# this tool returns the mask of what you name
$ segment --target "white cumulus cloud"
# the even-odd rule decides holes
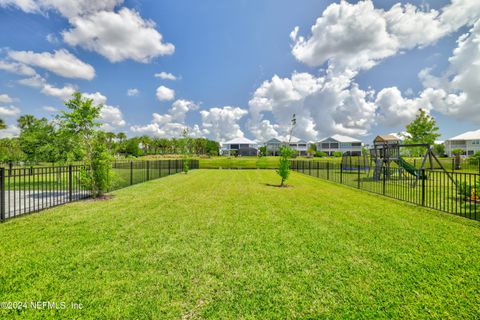
[[[10,51],[8,54],[10,58],[24,64],[39,67],[45,69],[63,77],[70,78],[75,78],[91,80],[95,77],[95,69],[90,65],[81,61],[67,50],[62,49],[54,52],[53,54],[49,52],[37,53],[30,51]]]
[[[0,103],[9,103],[13,102],[13,99],[7,94],[0,94]]]
[[[22,63],[11,62],[9,61],[4,61],[0,60],[0,70],[3,70],[8,72],[25,76],[35,76],[36,74],[35,70],[32,68]]]
[[[170,80],[174,81],[177,80],[177,77],[171,73],[163,72],[158,73],[154,74],[155,77],[160,78],[166,80]]]
[[[14,106],[0,106],[0,117],[14,117],[20,114],[21,110],[18,108]]]
[[[297,37],[298,29],[294,30],[291,35],[294,42],[292,53],[298,60],[312,66],[320,66],[327,62],[330,68],[341,71],[348,69],[355,71],[371,68],[381,60],[394,55],[402,50],[431,44],[452,30],[441,21],[439,12],[435,10],[424,11],[411,4],[396,4],[387,11],[375,8],[371,0],[366,0],[353,4],[343,1],[329,5],[311,28],[311,34],[309,38]]]
[[[8,125],[6,129],[0,130],[0,138],[9,138],[18,137],[20,133],[20,128],[15,125]]]
[[[139,90],[135,88],[131,88],[127,90],[127,95],[130,96],[137,96],[139,94]]]
[[[193,127],[189,126],[185,123],[186,115],[189,111],[197,110],[200,106],[192,101],[183,99],[179,99],[172,103],[171,107],[169,109],[166,114],[153,113],[151,123],[146,125],[139,125],[131,126],[131,131],[138,133],[171,138],[172,137],[180,137],[182,134],[184,129],[188,128],[191,136],[197,137],[201,136],[201,131],[198,125],[194,125]]]
[[[62,33],[64,41],[71,46],[79,46],[89,50],[94,51],[102,55],[112,62],[118,62],[130,59],[140,62],[146,63],[158,56],[173,54],[175,48],[173,44],[163,42],[163,37],[155,28],[155,23],[150,20],[144,20],[139,13],[134,10],[124,7],[117,12],[111,11],[100,11],[87,15],[72,17],[69,21],[73,27],[67,30]]]
[[[222,141],[244,136],[244,134],[240,127],[239,122],[241,118],[248,114],[247,110],[237,107],[225,106],[220,108],[216,107],[200,111],[200,113],[202,120],[203,133],[218,141]]]
[[[156,91],[156,97],[161,101],[166,101],[173,100],[175,97],[175,92],[174,90],[164,86],[159,86]]]

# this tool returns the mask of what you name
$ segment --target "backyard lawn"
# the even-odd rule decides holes
[[[160,319],[235,318],[255,319],[286,318],[386,318],[439,318],[480,319],[480,226],[478,222],[417,207],[293,172],[286,189],[268,185],[280,182],[273,170],[194,170],[187,175],[179,174],[140,184],[113,192],[114,198],[110,200],[78,202],[8,221],[0,225],[0,302],[27,302],[29,308],[14,310],[0,308],[0,318]],[[66,302],[67,309],[31,309],[30,301]],[[82,310],[71,308],[72,303],[81,304]]]

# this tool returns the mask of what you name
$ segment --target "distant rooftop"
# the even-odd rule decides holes
[[[224,142],[222,143],[224,144],[256,144],[256,142],[244,137],[240,137]]]
[[[395,135],[389,134],[387,135],[379,135],[373,140],[376,141],[398,141],[402,140],[401,138]]]
[[[326,140],[330,138],[335,140],[341,143],[359,142],[361,142],[360,140],[350,137],[342,135],[336,134],[329,137],[325,138],[319,141],[321,142]]]
[[[480,130],[475,130],[477,131],[469,131],[449,139],[447,140],[480,140]]]
[[[298,138],[294,136],[292,136],[290,140],[290,143],[306,143],[306,141],[302,139]]]

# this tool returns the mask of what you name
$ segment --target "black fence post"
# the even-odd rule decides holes
[[[148,182],[150,179],[150,162],[148,159],[146,162],[146,171],[147,169],[146,176],[148,178],[146,178]]]
[[[455,169],[455,158],[452,158],[451,170],[454,171]]]
[[[425,169],[422,169],[420,173],[420,177],[422,181],[421,205],[424,206],[425,206],[425,174]]]
[[[5,205],[6,207],[5,198],[5,168],[1,167],[3,168],[0,168],[0,220],[2,223],[5,219]]]
[[[360,182],[361,184],[360,179],[360,163],[358,163],[357,166],[358,171],[357,172],[357,186],[359,190],[361,186]]]
[[[383,167],[383,178],[382,193],[384,196],[386,193],[386,180],[387,168],[385,167]]]
[[[340,182],[342,185],[343,181],[343,163],[341,163],[340,166]]]
[[[133,185],[133,162],[131,159],[130,164],[130,185]]]
[[[169,158],[168,163],[168,174],[171,175],[171,161]]]
[[[69,168],[68,178],[69,188],[69,202],[72,202],[73,198],[73,189],[72,172],[72,166],[70,163]]]
[[[330,164],[331,163],[327,161],[326,165],[327,173],[327,180],[329,180],[329,175],[330,169],[329,171]]]

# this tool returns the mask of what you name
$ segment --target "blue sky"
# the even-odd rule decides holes
[[[79,90],[107,106],[103,115],[106,129],[131,135],[177,136],[187,126],[193,135],[223,140],[241,135],[258,140],[284,135],[292,112],[297,113],[300,122],[295,134],[311,141],[336,133],[353,136],[369,142],[375,134],[401,131],[419,107],[427,108],[440,124],[442,139],[480,127],[478,99],[470,86],[480,82],[466,66],[480,61],[480,49],[474,45],[478,32],[480,9],[475,0],[409,1],[416,9],[410,12],[403,1],[283,1],[275,0],[253,1],[132,1],[110,0],[96,6],[84,1],[65,0],[61,6],[56,2],[28,0],[21,6],[10,0],[0,0],[0,115],[11,126],[2,135],[16,134],[15,118],[26,113],[49,117],[62,108],[62,101],[73,90]],[[159,86],[174,90],[174,97],[156,93]],[[162,79],[153,75],[162,72],[171,73],[177,80]],[[36,81],[27,85],[18,82],[33,77]],[[19,72],[20,65],[34,70]],[[136,89],[136,95],[127,95],[128,89]],[[456,48],[457,56],[453,64],[450,60]],[[401,10],[391,10],[399,2]],[[315,24],[318,28],[314,33],[310,30]],[[374,37],[364,30],[374,30]],[[297,27],[299,31],[294,35],[290,33]]]

